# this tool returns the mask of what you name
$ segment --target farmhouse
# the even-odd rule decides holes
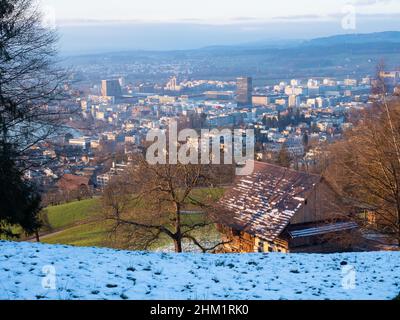
[[[55,185],[55,191],[57,195],[62,197],[64,201],[70,199],[68,200],[75,199],[81,199],[87,197],[91,194],[91,187],[89,178],[84,176],[79,176],[71,174],[64,174]]]
[[[254,162],[254,173],[248,176],[239,177],[232,188],[226,193],[217,206],[218,209],[211,214],[225,241],[230,243],[225,245],[225,252],[316,252],[322,251],[327,238],[334,239],[340,239],[342,234],[346,234],[357,228],[356,224],[347,220],[344,214],[338,214],[340,205],[328,184],[319,176],[293,170],[261,162]]]
[[[64,191],[68,191],[69,192],[81,189],[89,190],[89,178],[86,177],[69,174],[64,174],[61,178],[57,183],[57,187]]]

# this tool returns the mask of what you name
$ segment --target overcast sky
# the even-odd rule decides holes
[[[102,40],[113,40],[107,45],[116,49],[182,49],[221,44],[239,43],[270,39],[278,39],[309,38],[343,33],[356,32],[360,33],[377,31],[400,30],[400,0],[39,0],[47,17],[59,27],[62,37],[63,49],[73,51],[72,46],[87,49]],[[343,29],[342,20],[350,11],[355,12],[356,24],[355,29]]]
[[[103,20],[129,20],[152,21],[185,21],[190,20],[208,23],[250,20],[270,20],[282,17],[307,18],[314,18],[340,14],[344,6],[352,3],[360,14],[386,14],[395,12],[400,13],[400,0],[394,0],[200,0],[70,0],[41,0],[45,6],[54,9],[57,20],[84,20],[88,19]]]

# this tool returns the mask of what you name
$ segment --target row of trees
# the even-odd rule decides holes
[[[300,109],[293,110],[295,109],[292,108],[288,108],[288,110],[287,114],[283,115],[279,111],[277,117],[272,117],[272,118],[265,116],[262,120],[263,125],[267,127],[268,129],[273,128],[277,128],[280,130],[282,130],[288,126],[295,126],[301,123],[310,123],[310,120],[305,117],[300,111]]]

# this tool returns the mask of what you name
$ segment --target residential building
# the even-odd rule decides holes
[[[268,96],[264,95],[253,95],[252,98],[252,102],[253,106],[267,106],[269,104],[269,100]]]

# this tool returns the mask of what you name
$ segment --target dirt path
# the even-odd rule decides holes
[[[65,227],[65,228],[57,230],[50,232],[44,233],[39,235],[40,239],[40,240],[48,238],[53,236],[58,235],[66,231],[75,227],[84,225],[92,223],[96,221],[96,219],[92,219],[94,218],[90,219],[86,219],[75,223]],[[36,242],[36,238],[35,236],[31,236],[31,237],[26,238],[22,241],[31,242]]]
[[[40,240],[41,240],[57,235],[62,233],[67,230],[69,228],[65,229],[49,233],[40,235]],[[30,237],[26,239],[23,241],[30,242],[36,242],[36,237]]]

